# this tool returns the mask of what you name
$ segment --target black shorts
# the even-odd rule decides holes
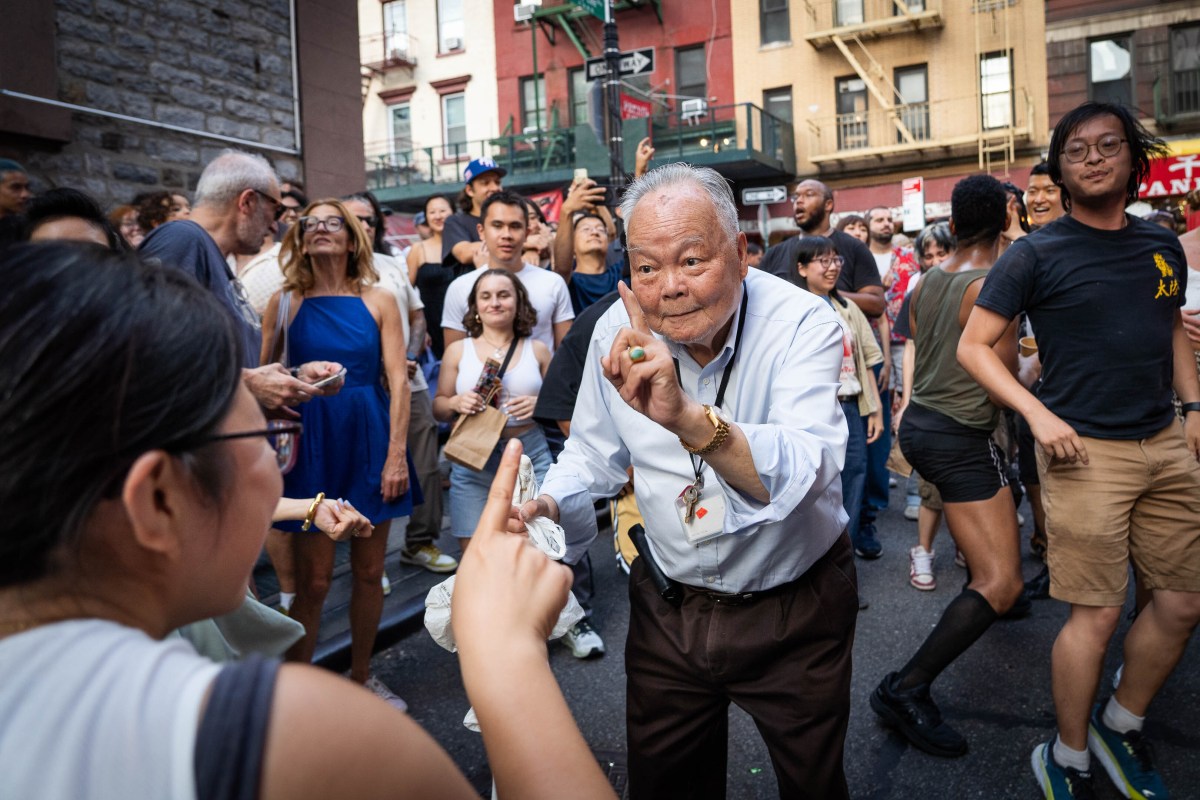
[[[1021,483],[1027,486],[1041,484],[1037,469],[1037,463],[1034,437],[1028,424],[1022,416],[1017,415],[1017,457],[1019,469],[1019,475]]]
[[[939,412],[911,403],[904,414],[899,432],[900,447],[906,459],[925,479],[936,486],[944,502],[953,503],[987,500],[1008,485],[1006,457],[992,440],[990,432],[968,427]]]

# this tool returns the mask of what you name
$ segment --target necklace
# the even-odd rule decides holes
[[[493,346],[495,349],[493,353],[493,357],[498,357],[504,353],[511,344],[513,340],[511,337],[506,341],[499,345],[492,341],[485,335],[481,335],[481,339],[489,345]]]

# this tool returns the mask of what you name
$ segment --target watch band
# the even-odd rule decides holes
[[[716,414],[712,406],[706,404],[702,407],[715,429],[712,437],[707,444],[699,448],[695,448],[691,446],[681,438],[679,440],[682,447],[693,455],[705,455],[718,449],[728,436],[730,428],[730,424]]]
[[[1195,402],[1181,403],[1181,409],[1184,414],[1191,412],[1200,412],[1200,401]]]

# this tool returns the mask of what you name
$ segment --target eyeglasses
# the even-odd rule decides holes
[[[1088,143],[1081,139],[1074,139],[1067,142],[1062,151],[1062,155],[1068,162],[1077,163],[1084,161],[1089,156],[1090,150],[1094,147],[1100,156],[1107,158],[1117,155],[1126,139],[1111,134],[1102,137],[1095,143]]]
[[[199,440],[198,444],[206,444],[220,441],[265,436],[275,451],[276,462],[282,474],[287,474],[295,464],[298,451],[299,437],[303,430],[303,425],[297,422],[281,421],[269,421],[267,429],[206,436]]]
[[[355,216],[361,224],[366,227],[370,227],[374,228],[376,225],[376,218],[373,216]]]
[[[264,198],[272,204],[274,208],[273,214],[276,221],[283,215],[285,208],[281,201],[262,191],[257,189],[253,189],[257,194]]]
[[[298,219],[303,231],[307,233],[316,231],[322,227],[329,233],[336,233],[342,231],[345,225],[345,221],[344,217],[338,216],[332,216],[321,218],[313,216],[305,216]]]
[[[838,255],[832,256],[824,256],[813,258],[811,263],[818,264],[827,270],[834,267],[841,268],[844,263],[844,258]]]

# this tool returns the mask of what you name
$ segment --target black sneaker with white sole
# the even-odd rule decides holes
[[[906,690],[897,689],[899,678],[898,673],[891,673],[883,679],[870,698],[870,706],[884,722],[895,729],[917,748],[936,756],[950,758],[965,755],[968,750],[967,740],[943,721],[939,710],[931,698],[928,685],[922,685]]]

